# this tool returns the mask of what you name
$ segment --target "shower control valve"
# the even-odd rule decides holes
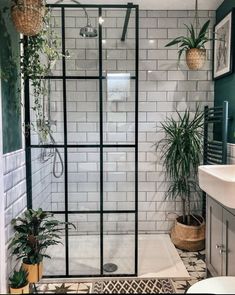
[[[224,249],[220,249],[220,251],[219,251],[221,255],[226,253],[227,251]]]
[[[223,247],[223,245],[220,245],[216,244],[216,249],[222,249]]]

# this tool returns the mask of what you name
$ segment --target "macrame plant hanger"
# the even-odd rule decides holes
[[[190,70],[198,70],[202,68],[205,62],[206,58],[206,50],[203,48],[192,48],[188,50],[186,54],[186,62]],[[194,20],[192,26],[193,26],[196,38],[198,37],[200,26],[198,10],[198,0],[195,0],[195,11]]]
[[[195,0],[195,8],[194,23],[193,23],[195,30],[196,36],[198,35],[198,31],[200,26],[199,18],[198,9],[198,0]]]

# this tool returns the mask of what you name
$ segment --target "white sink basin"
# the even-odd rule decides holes
[[[225,206],[235,209],[235,165],[204,165],[199,167],[199,185],[201,189],[213,198]]]

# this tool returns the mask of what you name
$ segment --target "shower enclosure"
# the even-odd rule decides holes
[[[49,76],[45,77],[48,84],[48,95],[46,103],[46,115],[53,132],[51,140],[47,143],[42,143],[33,129],[26,138],[27,188],[28,207],[35,209],[40,207],[53,213],[57,219],[75,224],[77,229],[71,229],[65,226],[62,238],[63,245],[54,246],[49,252],[53,259],[44,262],[46,277],[84,277],[107,276],[137,276],[138,272],[138,41],[139,37],[138,24],[138,6],[130,3],[126,5],[98,5],[66,4],[62,3],[50,4],[52,28],[60,35],[62,56]],[[30,89],[30,80],[25,87],[26,126],[36,119],[31,106],[33,100]],[[97,34],[87,35],[85,27],[88,23],[93,31],[97,29]],[[70,57],[65,57],[68,50]]]

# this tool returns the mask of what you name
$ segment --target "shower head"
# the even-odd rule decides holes
[[[82,8],[85,14],[87,20],[87,24],[86,26],[81,28],[80,30],[80,34],[82,37],[89,38],[93,38],[98,36],[98,34],[97,29],[91,26],[90,18],[89,17],[86,9],[82,5]],[[75,0],[70,0],[73,2],[80,5],[82,4],[79,1]],[[58,0],[56,3],[56,4],[64,1],[62,0]]]
[[[88,22],[86,26],[81,28],[80,31],[80,35],[83,37],[89,38],[93,38],[98,36],[97,29],[91,26],[92,25]]]

